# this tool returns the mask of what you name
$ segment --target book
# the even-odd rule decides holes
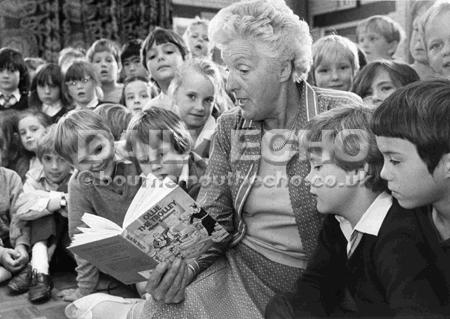
[[[222,241],[229,235],[227,231],[201,208],[182,188],[169,179],[159,180],[154,175],[149,175],[133,199],[125,215],[122,227],[100,216],[87,213],[83,214],[82,220],[87,227],[78,227],[80,232],[74,235],[71,244],[68,249],[82,258],[87,260],[101,271],[114,277],[125,284],[131,284],[147,280],[158,263],[174,259],[181,256],[187,259],[198,257],[210,247],[213,243]]]

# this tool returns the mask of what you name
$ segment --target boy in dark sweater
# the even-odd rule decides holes
[[[382,156],[376,146],[375,137],[370,129],[371,109],[342,107],[320,114],[308,123],[302,143],[305,147],[311,163],[311,170],[306,179],[311,185],[311,192],[317,197],[317,210],[326,216],[318,240],[318,246],[298,284],[295,292],[275,296],[266,308],[266,318],[294,318],[332,316],[374,317],[411,316],[427,314],[438,302],[437,294],[429,284],[437,279],[425,271],[427,260],[422,250],[423,238],[420,234],[418,224],[413,213],[402,208],[386,191],[386,183],[379,177],[383,162]]]
[[[420,226],[420,230],[425,239],[424,250],[427,254],[427,266],[426,270],[436,278],[436,282],[433,286],[434,290],[438,292],[439,303],[434,309],[434,313],[446,317],[450,316],[450,103],[450,80],[434,80],[414,83],[397,91],[382,104],[375,112],[372,123],[378,146],[384,157],[384,164],[381,176],[387,181],[389,189],[402,207],[409,208],[422,207],[416,210],[416,216]]]

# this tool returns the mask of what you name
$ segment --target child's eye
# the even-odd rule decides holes
[[[398,165],[399,163],[400,165],[400,161],[396,160],[391,158],[390,160],[389,158],[389,162],[394,166]]]
[[[430,46],[430,50],[435,50],[440,49],[442,45],[440,44],[442,43],[432,43]]]
[[[148,56],[148,60],[152,60],[156,58],[156,55],[152,55],[154,54]]]
[[[172,50],[166,50],[165,53],[169,55],[174,53],[176,51]]]
[[[392,86],[383,86],[379,89],[383,92],[387,92],[390,91],[394,89]]]
[[[43,157],[43,160],[47,162],[50,162],[51,161],[51,157],[47,155]]]
[[[194,94],[187,94],[187,96],[191,101],[195,101],[196,99],[196,95]]]
[[[342,70],[346,70],[350,68],[351,67],[347,65],[344,65],[340,66],[341,71]]]
[[[208,105],[210,105],[214,102],[214,98],[212,97],[205,99],[205,103]]]
[[[149,98],[149,95],[145,93],[146,94],[141,94],[141,98]]]
[[[318,68],[318,73],[327,73],[328,71],[328,69],[326,68],[320,68],[319,70]]]

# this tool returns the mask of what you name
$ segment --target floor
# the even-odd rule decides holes
[[[56,296],[59,290],[67,288],[72,288],[76,287],[75,278],[75,274],[68,272],[62,272],[53,274],[53,278],[55,287],[52,292],[52,298],[48,302],[36,305],[29,302],[27,293],[20,295],[10,295],[6,284],[0,285],[0,319],[58,319],[65,318],[64,313],[64,308],[68,303],[61,300]]]
[[[10,295],[6,284],[0,285],[0,319],[61,319],[65,318],[64,309],[68,303],[63,301],[57,297],[57,293],[63,289],[76,287],[75,272],[65,271],[63,272],[54,272],[52,277],[54,282],[54,288],[52,292],[52,298],[47,302],[40,304],[33,304],[28,301],[28,294],[26,293],[19,295]],[[109,293],[116,295],[127,297],[137,298],[135,291],[123,286],[118,287],[113,289]],[[109,281],[103,280],[99,286],[108,286]]]

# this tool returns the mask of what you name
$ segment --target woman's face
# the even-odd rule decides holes
[[[106,51],[101,51],[103,52],[98,52],[93,55],[92,64],[98,77],[102,83],[107,83],[116,82],[118,77],[118,64],[114,57],[113,53]]]
[[[184,72],[183,77],[182,84],[179,86],[174,95],[174,99],[175,103],[178,107],[181,118],[189,129],[201,129],[204,125],[211,114],[211,112],[214,100],[214,88],[210,80],[201,74],[192,69],[189,69]]]
[[[280,77],[280,66],[273,59],[269,59],[264,53],[264,44],[253,41],[249,41],[241,39],[235,39],[226,46],[223,51],[223,59],[228,69],[227,90],[234,95],[237,106],[241,108],[243,117],[250,120],[264,120],[269,118],[276,117],[274,113],[278,103],[277,102],[280,95],[281,84]]]
[[[378,68],[373,79],[370,87],[366,93],[362,97],[364,102],[370,107],[374,108],[378,107],[381,103],[395,91],[399,87],[394,82],[387,71],[381,68]]]
[[[173,78],[178,67],[183,63],[183,59],[181,53],[176,45],[169,42],[162,44],[158,45],[155,43],[147,53],[145,58],[145,62],[152,78],[157,82],[162,81],[171,81]]]

